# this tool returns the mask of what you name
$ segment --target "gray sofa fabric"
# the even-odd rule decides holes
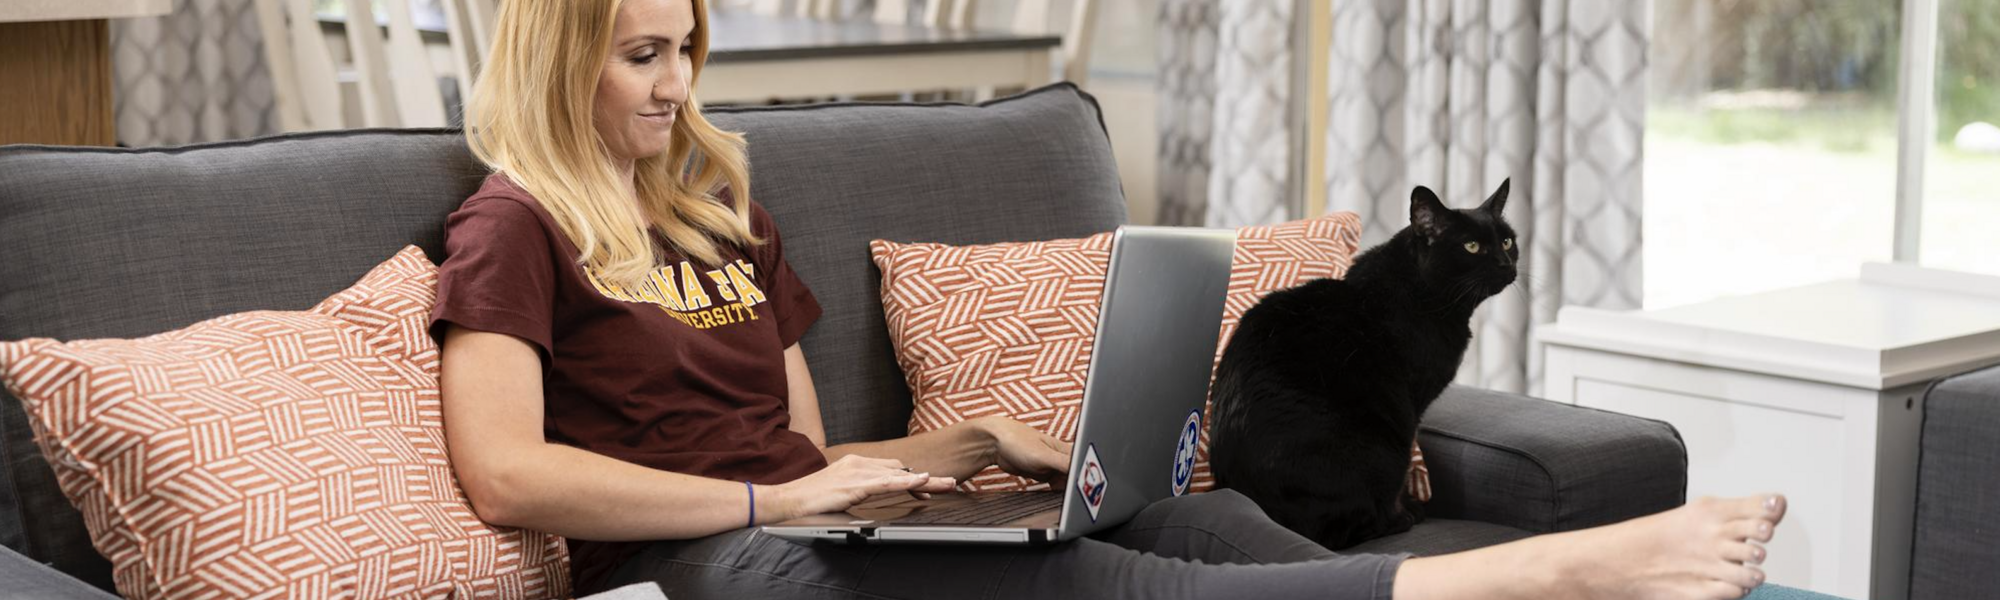
[[[1909,598],[1991,598],[2000,588],[2000,547],[1993,542],[2000,529],[2000,459],[2000,365],[1939,380],[1925,395],[1919,454],[1917,496],[1910,577]]]
[[[1612,523],[1681,506],[1686,498],[1687,462],[1685,447],[1676,430],[1664,422],[1480,389],[1452,385],[1428,411],[1421,426],[1420,441],[1430,468],[1434,493],[1426,514],[1433,517],[1482,521],[1539,533],[1567,531]]]
[[[50,566],[29,559],[4,546],[0,546],[0,600],[45,600],[54,599],[77,600],[116,600],[117,596],[65,574]]]
[[[302,309],[343,288],[404,245],[415,244],[440,261],[443,218],[478,187],[484,174],[454,130],[360,130],[295,135],[179,148],[135,150],[9,146],[0,154],[0,339],[128,337],[157,333],[223,314],[256,309]],[[911,400],[892,355],[879,304],[879,275],[867,257],[866,241],[877,238],[962,244],[1078,237],[1112,229],[1125,220],[1123,195],[1095,101],[1070,85],[1057,85],[983,105],[846,104],[713,110],[712,120],[749,138],[753,196],[781,225],[789,260],[819,297],[826,313],[802,341],[812,360],[831,442],[884,438],[904,434]],[[1657,423],[1514,396],[1454,388],[1433,410],[1424,438],[1438,493],[1432,521],[1400,536],[1370,543],[1369,550],[1441,553],[1644,514],[1680,503],[1686,460],[1673,430]],[[18,400],[0,395],[0,544],[19,553],[0,553],[0,581],[39,562],[104,590],[111,590],[108,565],[91,547],[77,513],[62,496],[33,442]]]

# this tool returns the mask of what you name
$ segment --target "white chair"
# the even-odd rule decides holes
[[[351,127],[443,127],[449,122],[435,70],[413,20],[409,0],[345,0],[346,35],[352,67],[344,69],[337,65],[309,0],[255,0],[267,61],[271,69],[280,124],[285,131],[318,130]],[[477,63],[491,37],[492,0],[439,0],[445,11],[454,66],[458,69],[461,98],[468,98]],[[348,118],[342,79],[351,79],[357,90],[359,120]],[[385,39],[374,17],[375,2],[383,6],[388,17],[388,35]]]
[[[1063,63],[1061,79],[1083,86],[1087,80],[1088,64],[1095,25],[1097,0],[1072,0],[1070,18],[1063,26],[1052,28],[1049,20],[1053,0],[1012,0],[1011,20],[1006,23],[977,23],[978,0],[929,0],[923,4],[923,25],[964,30],[977,28],[1004,29],[1018,33],[1035,34],[1055,33],[1063,38],[1062,50],[1059,54]],[[874,17],[878,23],[906,23],[910,0],[876,0]]]

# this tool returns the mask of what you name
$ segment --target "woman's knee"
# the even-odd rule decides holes
[[[1152,527],[1172,525],[1195,526],[1210,524],[1221,527],[1250,520],[1269,520],[1264,512],[1249,498],[1233,490],[1223,489],[1203,493],[1191,494],[1158,502],[1148,508],[1133,520],[1133,524],[1140,527]]]

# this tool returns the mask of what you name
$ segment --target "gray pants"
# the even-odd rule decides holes
[[[1259,600],[1314,598],[1390,600],[1395,573],[1407,555],[1337,555],[1271,521],[1253,502],[1233,491],[1224,490],[1161,501],[1146,508],[1129,523],[1087,539],[1039,547],[801,544],[746,529],[700,539],[657,542],[616,569],[609,587],[655,580],[672,600],[765,598],[894,599],[951,598],[1251,598]]]

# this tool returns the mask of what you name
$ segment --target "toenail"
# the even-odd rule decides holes
[[[1777,512],[1779,500],[1775,495],[1767,498],[1764,504],[1768,512],[1775,514]]]
[[[1771,524],[1767,522],[1763,522],[1758,525],[1758,530],[1760,534],[1766,534],[1770,533],[1771,529]]]

